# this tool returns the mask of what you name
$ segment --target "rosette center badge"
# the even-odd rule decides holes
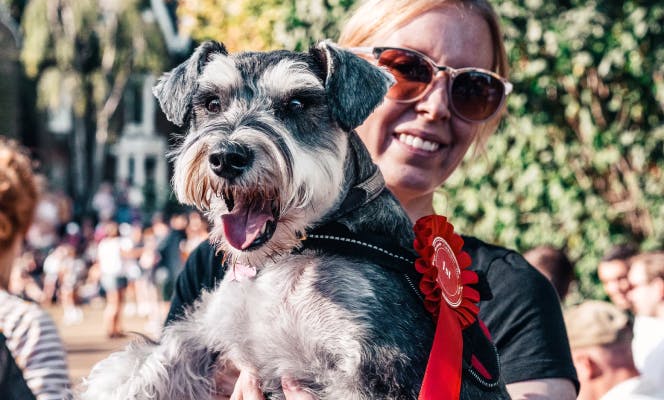
[[[435,237],[432,244],[434,251],[432,264],[436,267],[438,271],[436,279],[441,289],[442,296],[449,305],[454,308],[459,307],[462,301],[462,291],[463,287],[460,283],[461,269],[454,253],[447,242],[442,237]]]

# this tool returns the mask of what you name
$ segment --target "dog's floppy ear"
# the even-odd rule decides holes
[[[178,126],[183,126],[187,120],[188,115],[191,107],[191,101],[197,86],[196,82],[205,65],[211,58],[213,54],[229,55],[223,44],[213,41],[207,41],[200,45],[188,59],[171,71],[163,74],[153,89],[153,93],[158,100],[168,120]]]
[[[349,130],[354,128],[361,124],[382,101],[389,87],[395,82],[393,77],[386,71],[370,64],[365,60],[335,45],[329,41],[322,41],[309,51],[320,64],[324,75],[325,87],[332,113],[342,128]]]

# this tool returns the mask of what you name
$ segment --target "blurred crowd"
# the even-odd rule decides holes
[[[44,191],[37,207],[34,220],[28,232],[23,252],[15,261],[9,284],[10,293],[52,307],[62,307],[64,324],[78,324],[84,319],[81,305],[96,302],[105,306],[104,321],[107,335],[112,338],[123,336],[121,316],[125,315],[146,317],[146,333],[158,335],[164,319],[163,302],[170,299],[175,279],[181,270],[190,251],[208,236],[207,220],[195,210],[180,210],[168,213],[146,213],[140,209],[140,194],[127,185],[116,188],[109,184],[102,184],[92,199],[93,214],[79,221],[73,221],[73,201],[60,191]]]
[[[641,251],[634,243],[619,244],[608,250],[598,265],[596,272],[609,301],[573,299],[569,291],[575,280],[575,267],[563,250],[552,246],[541,246],[524,253],[525,258],[552,282],[564,306],[565,321],[574,363],[581,385],[578,400],[593,399],[611,400],[664,398],[664,251]]]

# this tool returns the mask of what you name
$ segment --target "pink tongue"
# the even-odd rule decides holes
[[[251,208],[246,208],[241,204],[236,204],[233,212],[222,216],[222,222],[224,234],[227,242],[233,247],[240,250],[246,249],[254,242],[261,232],[261,230],[267,221],[272,218],[272,214],[270,210],[270,205],[267,203],[261,207]]]

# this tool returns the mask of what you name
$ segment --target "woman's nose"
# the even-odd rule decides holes
[[[416,104],[416,111],[429,120],[434,121],[440,119],[444,120],[451,118],[451,113],[448,95],[447,87],[449,76],[442,71],[438,71],[431,86],[428,91]]]

